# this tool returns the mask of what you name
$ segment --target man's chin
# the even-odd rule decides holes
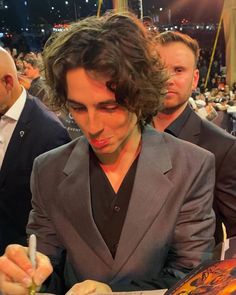
[[[162,108],[161,112],[167,114],[171,114],[175,113],[175,112],[185,108],[186,102],[184,102],[184,103],[176,105],[170,104],[166,103],[168,104],[164,104],[163,109]]]

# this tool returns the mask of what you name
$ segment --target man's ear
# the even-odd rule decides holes
[[[10,74],[6,74],[3,78],[5,83],[5,86],[7,90],[12,90],[14,83],[13,78]]]
[[[192,90],[195,90],[197,87],[199,79],[199,70],[197,69],[194,70],[193,79],[192,86]]]

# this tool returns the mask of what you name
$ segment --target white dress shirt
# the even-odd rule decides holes
[[[22,87],[23,90],[20,96],[7,112],[1,117],[0,122],[0,168],[1,168],[6,151],[12,135],[16,126],[23,109],[26,101],[26,90]]]

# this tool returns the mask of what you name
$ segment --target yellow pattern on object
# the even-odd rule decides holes
[[[36,294],[37,286],[34,282],[33,282],[29,289],[29,295],[35,295]]]

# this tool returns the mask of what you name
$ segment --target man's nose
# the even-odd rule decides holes
[[[89,113],[88,118],[88,132],[92,135],[96,135],[104,129],[104,125],[101,116],[95,112],[91,113]]]

